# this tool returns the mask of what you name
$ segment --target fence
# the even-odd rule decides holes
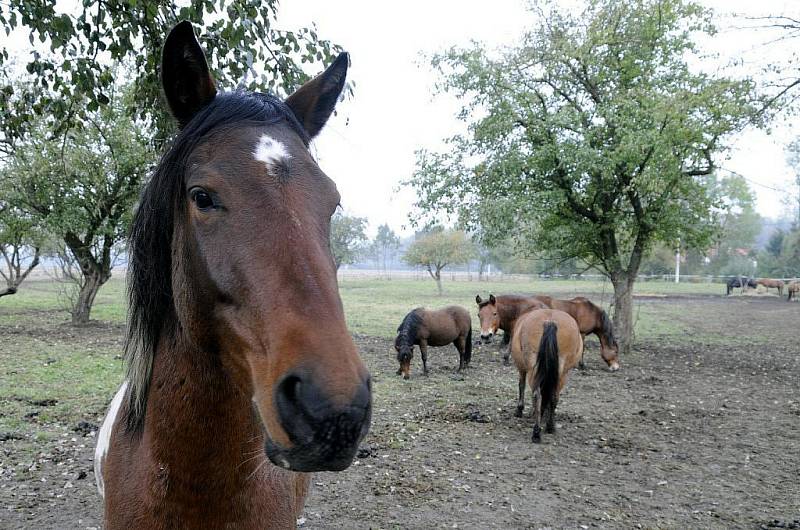
[[[563,280],[590,281],[603,281],[608,279],[603,274],[570,274],[566,275],[550,274],[509,274],[494,272],[490,274],[486,273],[479,277],[478,272],[468,271],[447,271],[442,274],[442,281],[472,281],[513,282]],[[402,279],[421,280],[431,278],[425,269],[388,271],[370,269],[339,269],[338,274],[339,279]],[[679,283],[726,283],[733,275],[679,275]],[[675,274],[662,274],[660,275],[638,275],[637,282],[675,282]],[[787,282],[796,280],[796,278],[776,278]]]

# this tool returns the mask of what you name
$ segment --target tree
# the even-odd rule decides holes
[[[12,205],[0,203],[0,254],[4,260],[0,265],[0,275],[6,283],[6,289],[0,292],[0,297],[15,294],[21,284],[28,276],[35,267],[39,265],[42,248],[46,237],[33,219]]]
[[[177,8],[173,2],[159,1],[106,3],[85,1],[63,6],[55,0],[12,0],[0,4],[0,27],[8,33],[16,28],[23,28],[29,33],[30,43],[37,46],[25,65],[32,78],[32,85],[23,89],[6,82],[0,88],[0,128],[7,142],[24,135],[32,123],[31,117],[47,117],[49,128],[56,132],[66,131],[102,106],[107,105],[118,79],[118,66],[125,63],[135,74],[132,79],[134,97],[128,108],[128,112],[149,121],[157,128],[157,144],[168,138],[174,129],[165,107],[161,102],[158,66],[164,39],[176,22],[187,20],[198,26],[203,49],[213,49],[211,68],[218,86],[231,89],[248,74],[252,74],[246,84],[248,89],[270,89],[282,95],[289,93],[309,79],[302,66],[306,63],[330,63],[340,50],[328,41],[320,39],[313,27],[290,31],[274,28],[279,0],[250,1],[246,0],[199,0]],[[1,49],[0,65],[10,59],[9,49]]]
[[[435,281],[439,295],[443,294],[441,279],[441,271],[449,265],[463,264],[468,262],[474,255],[474,248],[472,243],[463,231],[453,230],[445,230],[440,227],[435,227],[429,232],[419,236],[415,240],[409,247],[403,257],[404,261],[410,265],[423,266]]]
[[[387,271],[387,259],[390,263],[395,251],[399,248],[400,242],[399,238],[387,223],[378,227],[378,231],[372,243],[372,250],[383,271]]]
[[[580,13],[538,9],[540,24],[524,36],[521,46],[491,57],[483,48],[453,49],[432,59],[443,77],[443,87],[465,102],[460,115],[469,125],[468,132],[449,139],[446,153],[419,151],[416,171],[410,182],[421,198],[416,206],[423,212],[448,211],[469,229],[478,224],[491,237],[514,236],[515,246],[553,258],[577,258],[608,276],[614,287],[614,321],[622,351],[629,351],[632,340],[632,289],[643,258],[655,242],[707,248],[715,229],[714,198],[707,190],[707,177],[714,172],[716,155],[724,149],[724,139],[756,119],[754,83],[695,73],[686,60],[695,52],[693,37],[696,33],[713,33],[709,12],[694,3],[681,0],[642,0],[635,2],[590,0]]]
[[[101,286],[110,278],[115,256],[127,233],[132,210],[142,184],[155,160],[148,130],[144,123],[132,119],[125,111],[133,92],[128,90],[118,95],[111,94],[112,100],[108,105],[86,115],[86,126],[72,130],[60,138],[53,138],[45,123],[37,122],[26,140],[18,144],[14,156],[8,159],[4,171],[4,189],[10,190],[6,202],[12,202],[43,226],[55,237],[61,240],[80,270],[76,278],[79,288],[71,310],[74,325],[88,322],[95,297]]]
[[[367,226],[367,219],[359,217],[345,215],[337,211],[331,219],[331,232],[330,236],[331,250],[337,270],[339,269],[342,264],[351,264],[356,262],[363,251],[365,243],[368,241],[365,231]]]

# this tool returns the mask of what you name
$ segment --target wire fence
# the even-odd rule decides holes
[[[582,281],[607,281],[607,277],[601,274],[510,274],[494,272],[481,274],[469,271],[447,271],[441,274],[442,281],[463,282],[484,281],[501,282],[563,281],[567,280]],[[339,279],[398,279],[417,280],[430,279],[428,272],[424,270],[398,270],[354,269],[339,269],[338,274]],[[726,283],[736,275],[679,275],[677,282],[674,274],[647,275],[641,274],[637,276],[637,282],[694,283]],[[786,282],[794,281],[798,278],[772,278]]]

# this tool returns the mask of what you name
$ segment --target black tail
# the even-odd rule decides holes
[[[559,380],[559,354],[557,338],[557,325],[553,322],[544,322],[542,339],[540,341],[536,366],[536,379],[531,390],[534,391],[539,387],[541,399],[541,409],[543,416],[549,408],[550,404],[554,402],[557,397],[557,392]]]
[[[472,348],[472,334],[471,325],[467,332],[465,341],[464,360],[466,364],[469,364],[471,360]]]

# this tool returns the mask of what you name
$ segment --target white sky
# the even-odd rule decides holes
[[[397,231],[409,233],[408,216],[414,197],[408,188],[397,191],[400,182],[412,175],[415,160],[414,151],[422,147],[436,149],[443,138],[460,130],[463,125],[454,117],[459,105],[451,97],[432,94],[436,77],[421,54],[430,54],[454,45],[466,45],[471,40],[481,41],[489,48],[514,43],[531,19],[522,0],[494,0],[488,10],[486,1],[460,0],[408,0],[404,2],[382,2],[311,0],[283,1],[279,13],[278,26],[290,29],[316,23],[320,36],[341,44],[351,55],[350,79],[356,82],[355,97],[340,104],[338,115],[332,119],[314,143],[321,166],[337,183],[346,213],[369,218],[371,233],[384,221]],[[754,183],[786,190],[792,189],[793,173],[785,162],[784,146],[800,133],[794,118],[785,116],[774,122],[771,135],[758,130],[746,131],[736,138],[729,159],[720,165],[748,177],[757,196],[757,209],[763,216],[778,217],[784,209],[781,194]],[[723,14],[740,13],[752,16],[793,13],[800,18],[800,0],[700,0],[719,13],[719,25],[725,29],[703,48],[722,54],[721,64],[732,58],[743,58],[747,68],[754,73],[769,60],[790,60],[790,42],[762,46],[772,38],[766,33],[730,29],[730,25],[744,25],[746,21]]]

